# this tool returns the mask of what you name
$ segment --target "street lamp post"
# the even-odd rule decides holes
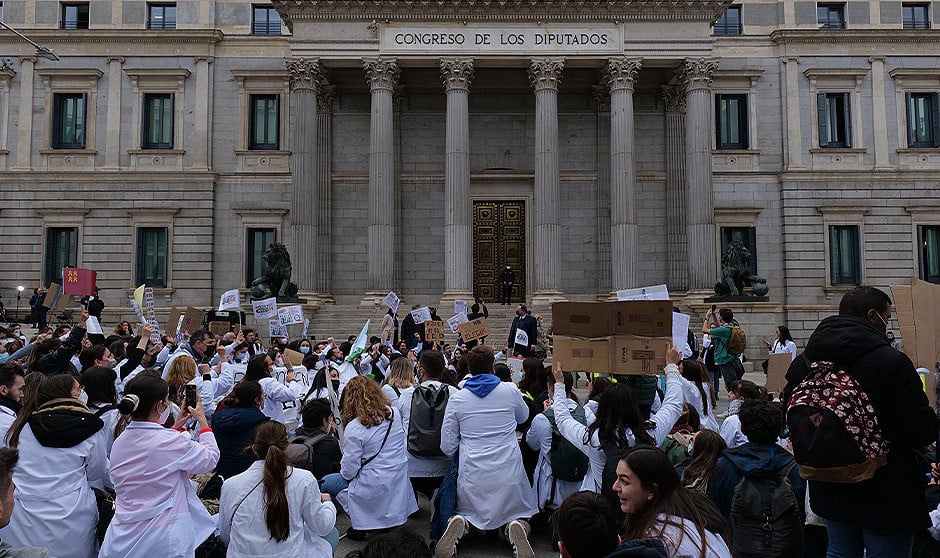
[[[1,20],[0,21],[0,28],[5,28],[7,29],[31,45],[36,49],[36,55],[39,57],[48,59],[54,61],[59,61],[60,59],[50,48],[41,46],[36,43],[25,35],[10,26]]]
[[[20,301],[22,296],[22,294],[25,289],[25,287],[20,284],[17,288],[17,293],[16,298],[17,302],[16,311],[16,321],[18,322],[22,321],[19,312]]]

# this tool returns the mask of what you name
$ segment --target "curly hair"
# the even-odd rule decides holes
[[[359,419],[360,423],[367,428],[379,425],[384,421],[392,419],[392,412],[390,406],[390,402],[375,381],[365,376],[357,376],[348,382],[343,391],[343,400],[341,416],[343,425],[346,425],[354,419]]]
[[[180,355],[171,362],[166,373],[165,379],[169,387],[170,398],[175,404],[180,405],[183,399],[184,395],[185,386],[196,377],[197,369],[194,359],[188,355]]]

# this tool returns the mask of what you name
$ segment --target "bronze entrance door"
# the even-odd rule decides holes
[[[474,201],[473,206],[473,269],[474,277],[473,290],[476,297],[491,303],[498,302],[501,298],[500,275],[507,264],[511,265],[516,277],[512,291],[512,302],[521,302],[525,300],[526,273],[525,268],[525,203],[521,200],[516,201]]]

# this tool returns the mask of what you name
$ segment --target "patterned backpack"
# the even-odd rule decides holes
[[[851,375],[827,361],[817,361],[810,364],[810,372],[791,394],[786,420],[795,459],[800,467],[801,476],[808,480],[835,483],[856,483],[872,478],[877,470],[886,464],[889,445],[884,436],[874,409],[867,394]]]

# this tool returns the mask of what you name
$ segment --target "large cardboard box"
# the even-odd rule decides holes
[[[661,374],[665,363],[666,348],[672,341],[671,332],[667,337],[643,337],[632,335],[618,335],[611,337],[610,358],[610,374]]]
[[[553,360],[562,364],[564,371],[579,371],[599,373],[610,373],[609,338],[605,337],[599,338],[588,338],[565,336],[555,334],[553,340]]]
[[[552,323],[554,335],[588,338],[599,338],[608,336],[610,332],[609,323],[609,307],[607,303],[597,302],[560,302],[552,304]]]
[[[653,301],[624,301],[605,304],[610,309],[609,320],[609,333],[613,335],[632,335],[644,337],[663,337],[672,338],[672,302],[668,300],[655,300]]]

